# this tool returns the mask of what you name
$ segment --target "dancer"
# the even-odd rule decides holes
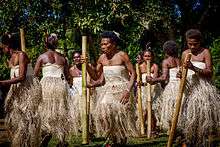
[[[9,136],[10,134],[12,144],[10,145],[13,147],[38,147],[40,142],[39,140],[40,136],[40,118],[37,111],[39,104],[41,100],[41,88],[38,79],[33,77],[33,69],[31,65],[30,61],[26,53],[20,50],[19,43],[19,39],[18,39],[10,34],[5,34],[2,38],[2,42],[5,46],[2,51],[10,56],[9,62],[9,66],[11,69],[10,75],[11,79],[9,80],[0,81],[0,86],[11,85],[7,96],[5,101],[6,119],[6,123],[9,129]]]
[[[220,126],[220,96],[215,86],[213,86],[211,81],[212,73],[212,58],[209,49],[201,47],[202,36],[200,31],[196,29],[191,29],[186,32],[186,39],[188,48],[182,53],[183,60],[188,53],[191,53],[192,55],[191,61],[190,61],[183,65],[189,68],[187,79],[189,84],[190,84],[189,88],[190,92],[189,94],[185,96],[183,104],[183,114],[185,119],[184,122],[185,126],[183,132],[186,139],[186,143],[191,146],[205,146],[205,141],[207,137],[213,133],[215,133],[216,129]],[[180,77],[180,74],[177,75]]]
[[[160,99],[158,99],[161,109],[161,113],[160,124],[163,130],[169,130],[171,126],[172,116],[174,111],[176,99],[177,91],[178,93],[179,81],[180,81],[176,76],[177,72],[179,71],[180,61],[178,57],[178,53],[176,43],[175,41],[170,40],[166,42],[165,42],[163,46],[163,49],[165,53],[165,58],[162,63],[162,74],[161,76],[157,78],[147,77],[147,82],[154,84],[158,82],[165,82],[167,83],[163,92]]]
[[[135,128],[134,112],[130,95],[135,78],[135,72],[128,56],[125,52],[119,51],[117,46],[119,39],[117,35],[113,32],[106,31],[102,33],[101,38],[101,47],[103,54],[98,58],[96,69],[95,69],[87,64],[87,68],[91,78],[95,80],[99,79],[103,73],[105,80],[105,85],[99,88],[103,91],[99,94],[97,105],[95,111],[95,122],[97,134],[109,138],[111,138],[114,143],[126,143],[127,137],[137,135],[136,126]]]
[[[68,99],[68,92],[69,88],[68,84],[66,80],[68,76],[68,68],[67,61],[63,55],[55,51],[57,47],[58,43],[58,39],[56,34],[51,34],[48,38],[48,51],[40,55],[37,60],[34,71],[35,76],[39,76],[40,71],[42,67],[42,74],[43,76],[40,82],[42,87],[42,95],[43,99],[40,105],[39,110],[41,118],[42,124],[41,123],[42,134],[43,138],[41,146],[47,146],[48,143],[54,134],[59,140],[59,145],[62,146],[65,144],[65,137],[67,136],[69,129],[69,125],[68,121],[69,119],[67,99]]]
[[[142,105],[144,112],[144,119],[147,124],[147,117],[147,89],[146,84],[147,84],[146,80],[147,76],[147,61],[148,59],[151,63],[151,77],[153,78],[157,78],[158,76],[159,68],[158,70],[158,65],[154,63],[153,62],[154,55],[152,51],[148,49],[147,49],[143,51],[142,56],[143,61],[140,65],[140,70],[142,77],[142,88],[141,86],[142,94]],[[154,111],[158,111],[157,104],[154,102],[157,102],[160,95],[161,90],[160,84],[153,84],[155,85],[151,85],[151,92],[153,108],[152,113],[152,130],[155,134],[156,129],[157,119],[159,119],[159,116],[156,117]],[[158,115],[160,112],[155,113]]]

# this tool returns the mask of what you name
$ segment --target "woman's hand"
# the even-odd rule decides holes
[[[179,70],[176,75],[176,77],[181,79],[182,77],[182,72],[183,71]]]
[[[154,83],[152,82],[154,82],[152,77],[151,76],[147,76],[146,78],[146,82],[152,84]]]
[[[124,105],[129,102],[130,92],[128,90],[124,90],[123,93],[122,97],[120,101],[120,103],[124,104]]]
[[[87,64],[88,62],[88,57],[87,56],[85,57],[81,55],[80,58],[82,64],[85,63]]]

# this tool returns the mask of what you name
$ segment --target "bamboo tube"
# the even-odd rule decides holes
[[[181,108],[182,98],[185,86],[187,73],[188,69],[189,68],[182,67],[182,77],[180,81],[179,90],[176,100],[176,105],[175,110],[172,121],[171,129],[169,135],[167,146],[167,147],[171,147],[172,145],[175,132],[177,125],[180,109]],[[184,63],[190,60],[191,58],[191,53],[190,53],[185,57],[184,62]]]
[[[144,123],[143,113],[142,104],[142,100],[141,89],[141,85],[137,85],[137,91],[138,105],[138,115],[140,123],[140,127],[141,135],[144,135],[145,134]],[[136,65],[137,82],[138,83],[142,82],[141,81],[140,74],[140,70],[138,62]]]
[[[21,27],[20,30],[20,37],[21,45],[21,49],[24,53],[25,51],[25,42],[24,31]]]
[[[151,136],[151,127],[152,117],[151,119],[152,113],[152,109],[151,94],[151,87],[150,83],[147,83],[147,137],[150,138]],[[150,76],[151,76],[151,67],[150,60],[147,60],[147,75]]]
[[[87,76],[86,67],[86,63],[83,63],[82,66],[82,106],[83,104],[82,109],[83,107],[82,112],[82,122],[81,120],[82,124],[82,144],[87,144],[89,143],[88,136],[89,129],[88,125],[89,121],[88,115],[87,111],[88,113],[87,106],[87,88],[86,84]],[[87,41],[87,36],[82,36],[82,55],[85,60],[86,58]]]

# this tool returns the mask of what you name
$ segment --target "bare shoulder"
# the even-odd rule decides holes
[[[127,53],[123,51],[118,51],[120,52],[116,53],[122,56],[128,56],[128,54]]]
[[[101,54],[97,62],[97,64],[101,64],[105,57],[105,54]]]
[[[164,59],[162,62],[162,65],[163,67],[168,65],[169,64],[169,60],[168,59]]]
[[[206,54],[210,54],[210,49],[206,48],[204,48],[203,53]]]
[[[187,50],[184,50],[182,54],[183,56],[191,52],[190,49],[185,49]]]
[[[119,51],[117,54],[124,60],[129,60],[129,57],[127,53],[123,51]]]

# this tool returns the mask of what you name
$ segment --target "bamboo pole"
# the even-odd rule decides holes
[[[152,113],[152,109],[151,94],[151,84],[149,83],[147,83],[147,137],[150,138],[151,136],[151,129],[152,127],[151,128],[152,117],[151,119]],[[151,67],[150,60],[147,60],[147,76],[151,76]]]
[[[171,129],[169,135],[167,146],[167,147],[171,147],[172,145],[174,136],[178,121],[179,114],[181,106],[183,94],[185,86],[187,74],[188,68],[182,67],[182,77],[180,81],[179,90],[176,100],[176,105],[175,110],[172,121]],[[187,54],[187,55],[184,60],[184,63],[190,60],[191,58],[191,53]]]
[[[144,135],[145,134],[144,123],[143,113],[142,104],[142,100],[141,89],[141,85],[137,85],[137,91],[138,105],[138,115],[140,123],[140,127],[141,135]],[[137,62],[136,64],[136,69],[137,79],[137,83],[140,83],[141,81],[139,64]]]
[[[89,126],[89,120],[87,119],[89,119],[88,115],[87,111],[88,113],[87,104],[88,106],[87,101],[87,87],[86,83],[87,77],[86,67],[86,63],[83,63],[82,66],[82,109],[83,107],[82,112],[82,119],[81,124],[82,122],[82,144],[88,144],[89,142],[88,137],[89,129],[88,124]],[[85,60],[86,58],[87,41],[87,36],[82,36],[82,56]]]
[[[21,45],[21,49],[24,53],[26,51],[25,48],[25,42],[24,31],[21,27],[20,29],[20,37]]]

